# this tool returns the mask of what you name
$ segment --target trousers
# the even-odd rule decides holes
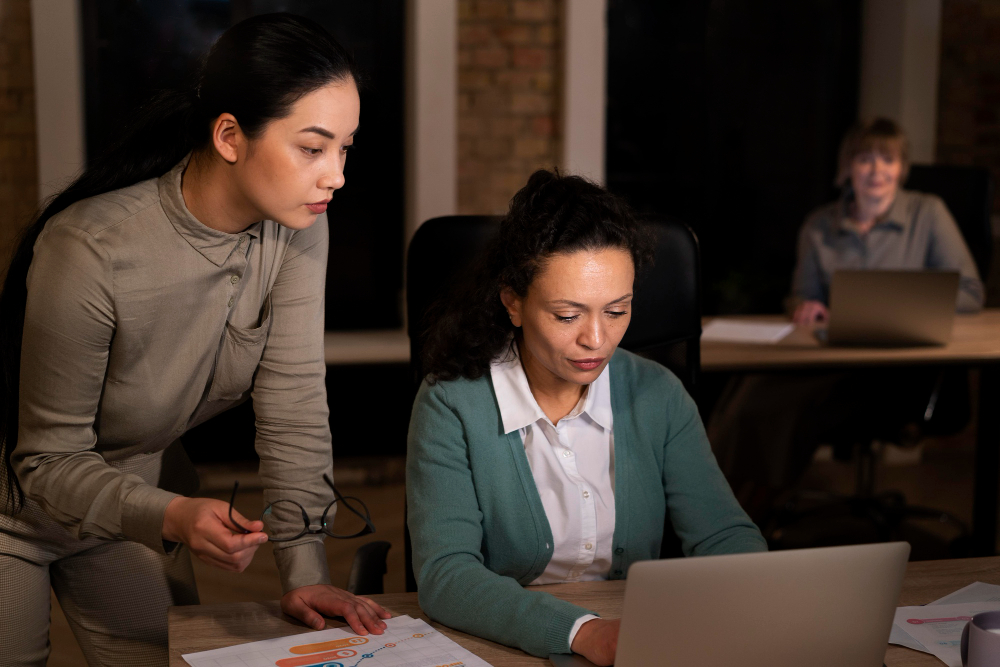
[[[199,602],[189,550],[180,544],[168,554],[161,554],[139,543],[93,537],[78,538],[49,516],[38,503],[28,498],[19,513],[0,513],[0,664],[4,667],[45,666],[49,653],[50,599],[54,592],[90,667],[129,665],[136,667],[165,667],[168,663],[167,608],[172,605],[191,605]],[[148,484],[162,484],[162,453],[114,463],[124,472],[140,475]]]
[[[15,543],[22,540],[9,531],[11,519],[33,523],[49,518],[37,516],[41,509],[31,503],[15,517],[0,516],[0,664],[10,667],[45,666],[49,652],[50,588],[55,593],[90,667],[121,665],[160,667],[167,665],[167,608],[172,605],[198,604],[198,596],[189,553],[182,544],[168,555],[158,554],[144,545],[125,541],[76,540],[58,545],[33,538],[30,545]],[[22,555],[11,555],[10,551],[20,551]]]

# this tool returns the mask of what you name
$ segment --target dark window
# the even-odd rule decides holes
[[[857,115],[861,0],[773,0],[688,0],[684,2],[649,2],[645,0],[609,0],[608,51],[607,182],[611,189],[628,197],[639,209],[680,218],[692,225],[701,240],[706,312],[778,312],[789,287],[797,232],[809,210],[836,197],[832,187],[840,137]]]

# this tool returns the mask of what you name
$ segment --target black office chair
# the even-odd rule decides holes
[[[655,240],[654,263],[637,278],[630,326],[620,345],[624,348],[660,362],[675,373],[691,393],[695,392],[700,366],[701,305],[700,274],[700,258],[697,239],[689,227],[677,221],[657,221],[646,223]],[[425,376],[421,364],[423,335],[428,326],[425,317],[430,306],[448,292],[456,278],[462,275],[497,233],[499,218],[494,216],[447,216],[428,220],[416,232],[409,246],[407,266],[407,311],[408,333],[411,343],[411,365],[415,389]],[[680,543],[667,517],[660,557],[681,556]],[[407,591],[416,591],[409,532],[405,532],[405,550]]]
[[[933,555],[965,556],[969,539],[968,528],[954,517],[940,510],[909,505],[901,493],[890,491],[876,493],[874,483],[877,456],[872,441],[878,439],[899,441],[901,435],[914,442],[923,436],[944,436],[959,432],[970,420],[968,376],[966,369],[946,368],[939,371],[920,421],[907,425],[909,431],[903,434],[898,427],[888,424],[857,424],[847,437],[834,444],[834,457],[845,462],[854,458],[856,481],[853,496],[839,496],[832,494],[800,494],[776,516],[768,533],[772,547],[798,547],[807,545],[794,538],[789,542],[787,527],[807,519],[830,518],[845,509],[853,516],[867,518],[877,540],[901,539],[906,520],[929,519],[953,525],[958,536],[947,546],[948,552]],[[989,273],[993,248],[991,217],[993,182],[989,170],[981,167],[925,165],[913,165],[905,188],[940,196],[954,217],[984,282]],[[830,502],[802,511],[796,506],[811,495],[814,500],[819,496]],[[827,544],[833,543],[844,535],[831,535]],[[915,547],[914,555],[920,559],[919,550]]]

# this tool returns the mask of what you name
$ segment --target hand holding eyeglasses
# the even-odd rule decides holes
[[[224,570],[242,572],[250,563],[257,548],[268,540],[261,521],[249,521],[233,509],[233,514],[248,531],[235,532],[229,522],[230,505],[222,501],[205,498],[176,497],[168,505],[165,511],[161,535],[166,540],[185,543],[194,555],[209,564]]]

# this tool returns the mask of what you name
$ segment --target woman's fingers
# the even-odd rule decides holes
[[[310,627],[317,630],[323,629],[326,625],[325,620],[320,614],[315,611],[299,597],[290,594],[283,597],[281,601],[281,605],[284,612],[298,619]]]
[[[375,602],[369,598],[361,596],[357,596],[357,598],[366,604],[378,618],[385,619],[391,618],[391,614]]]

